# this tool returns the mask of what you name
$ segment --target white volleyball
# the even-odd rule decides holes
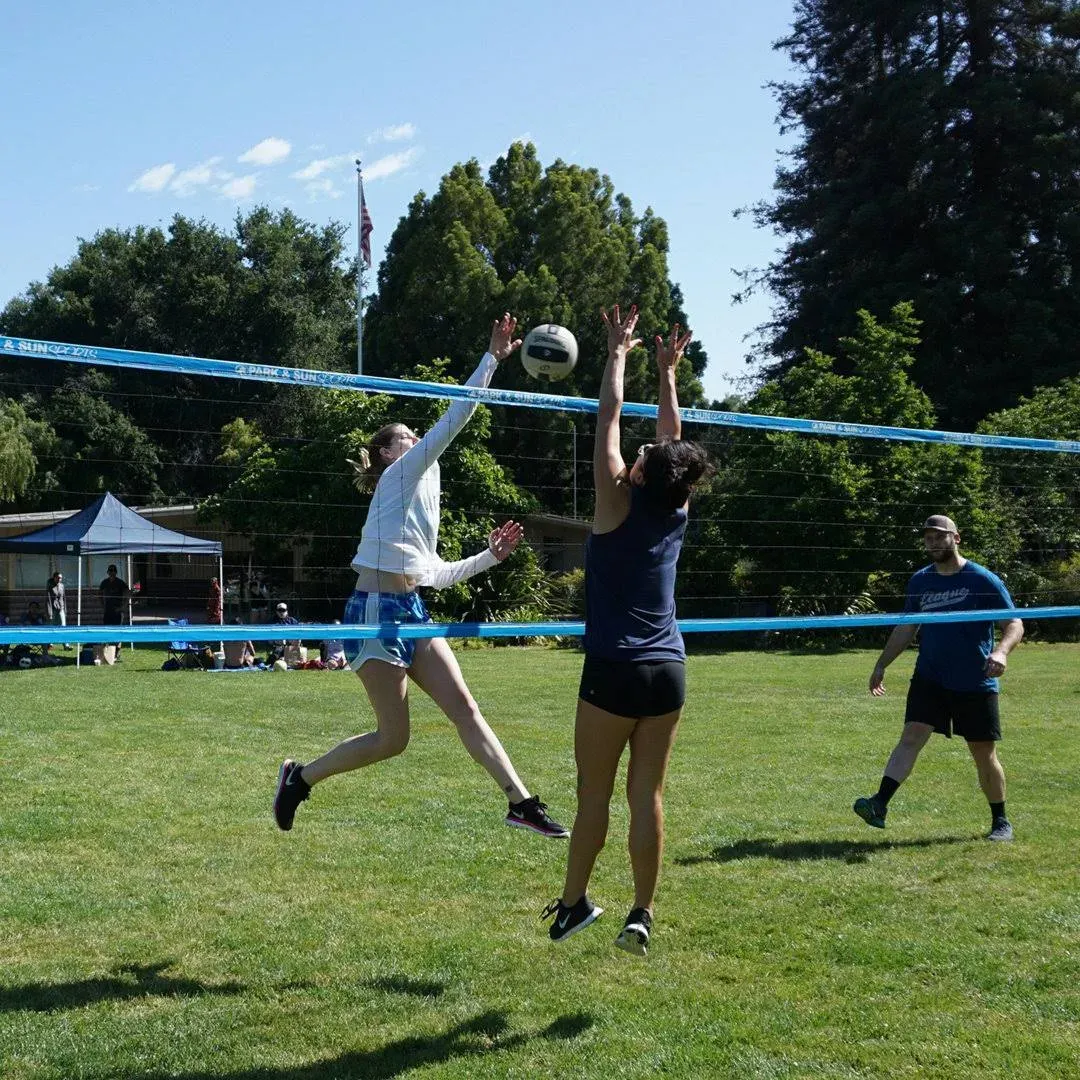
[[[535,378],[556,381],[567,377],[573,370],[577,362],[578,346],[574,335],[566,328],[556,324],[543,324],[532,329],[524,339],[521,352],[522,363],[529,375]]]

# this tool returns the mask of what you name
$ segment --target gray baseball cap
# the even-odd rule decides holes
[[[929,530],[936,531],[947,532],[952,534],[959,535],[959,531],[952,519],[945,515],[930,515],[922,526],[922,533]]]

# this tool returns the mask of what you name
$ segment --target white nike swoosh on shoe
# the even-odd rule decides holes
[[[568,912],[567,915],[562,918],[557,920],[557,923],[560,929],[564,929],[568,923],[570,918],[570,914]]]

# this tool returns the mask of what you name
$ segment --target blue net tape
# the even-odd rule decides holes
[[[253,364],[95,346],[83,346],[10,336],[0,337],[0,354],[30,359],[67,361],[101,367],[107,366],[323,388],[434,398],[461,398],[485,403],[574,412],[596,413],[596,400],[491,388],[469,387],[279,366]],[[680,411],[684,422],[820,435],[968,445],[976,447],[1017,449],[1049,452],[1080,453],[1080,441],[1043,439],[847,423],[686,408]],[[626,402],[621,410],[624,416],[656,418],[657,405]]]
[[[519,623],[488,623],[347,625],[320,623],[286,626],[276,624],[232,625],[72,626],[0,627],[0,644],[18,644],[124,642],[145,643],[243,641],[257,641],[392,638],[489,638],[580,637],[585,633],[582,621]],[[1080,605],[917,614],[884,613],[863,615],[806,616],[678,620],[682,633],[764,632],[806,629],[845,629],[933,623],[998,622],[1015,618],[1030,620],[1080,617]]]

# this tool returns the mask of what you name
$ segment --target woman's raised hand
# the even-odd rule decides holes
[[[524,529],[521,524],[513,521],[508,521],[490,533],[488,539],[488,546],[490,551],[500,562],[506,559],[516,548],[524,536]]]
[[[666,341],[658,334],[655,339],[656,351],[656,362],[661,372],[674,371],[682,358],[686,349],[692,338],[690,330],[680,336],[679,332],[680,328],[676,323],[670,333],[670,338]]]
[[[628,352],[641,344],[641,340],[633,337],[639,315],[636,305],[632,305],[625,319],[621,318],[619,305],[615,304],[610,313],[602,310],[602,318],[607,328],[607,335],[609,355],[621,354],[624,358]]]
[[[523,343],[520,339],[515,339],[516,320],[507,312],[502,317],[494,321],[488,351],[496,360],[501,362]]]

